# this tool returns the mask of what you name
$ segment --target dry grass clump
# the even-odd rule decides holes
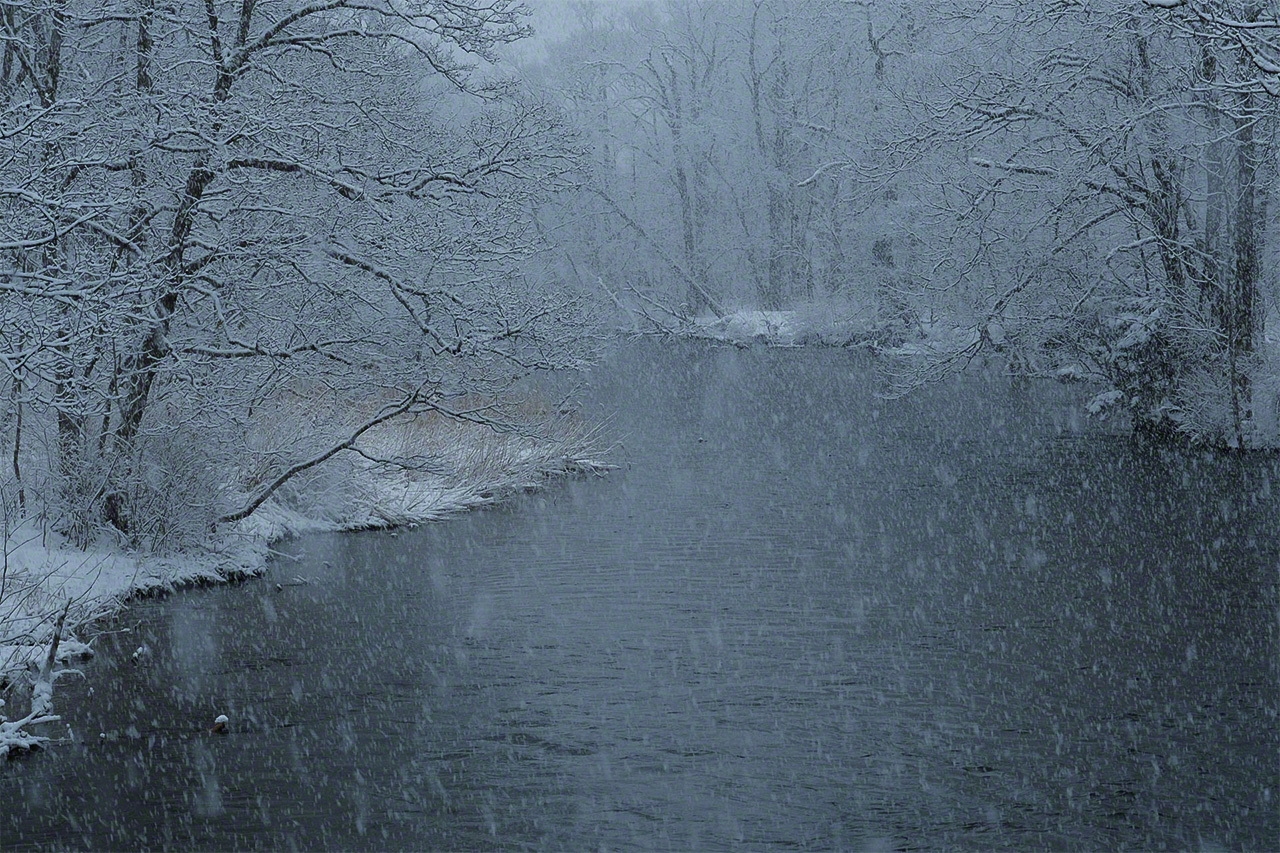
[[[534,395],[500,403],[472,396],[433,401],[425,408],[401,415],[367,430],[352,447],[291,478],[255,513],[271,537],[312,529],[356,529],[420,523],[538,486],[549,477],[605,469],[611,448],[602,439],[598,428]],[[250,495],[299,463],[342,441],[386,405],[390,394],[376,394],[340,408],[289,394],[260,409],[246,442],[246,461],[235,479],[239,496]]]

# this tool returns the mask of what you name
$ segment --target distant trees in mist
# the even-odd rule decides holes
[[[1091,407],[1124,410],[1145,430],[1230,447],[1275,444],[1280,432],[1280,357],[1267,337],[1277,298],[1277,112],[1280,108],[1280,24],[1275,0],[1156,0],[1030,4],[1000,0],[700,0],[562,5],[568,27],[543,39],[543,58],[517,67],[503,61],[503,49],[529,35],[524,8],[508,0],[3,0],[0,12],[0,410],[5,496],[83,544],[107,530],[137,548],[179,543],[252,511],[279,477],[348,450],[374,421],[429,411],[502,422],[492,405],[525,376],[589,361],[592,318],[603,309],[625,323],[681,324],[694,317],[801,305],[863,318],[889,393],[899,393],[990,354],[1022,373],[1080,376],[1103,384]]]
[[[577,25],[532,73],[559,99],[583,135],[593,165],[582,196],[548,214],[579,278],[658,319],[824,300],[862,311],[881,345],[886,389],[896,394],[987,354],[1003,358],[1018,372],[1080,376],[1105,383],[1091,408],[1125,410],[1140,429],[1225,446],[1273,445],[1280,436],[1280,357],[1267,342],[1266,318],[1275,311],[1278,288],[1277,113],[1280,108],[1280,14],[1275,0],[1120,0],[1080,3],[727,0],[676,0],[650,4],[579,4]]]

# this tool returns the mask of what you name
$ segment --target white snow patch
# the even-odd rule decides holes
[[[1097,394],[1091,399],[1087,405],[1087,410],[1091,415],[1096,415],[1112,407],[1123,400],[1125,396],[1123,392],[1118,390],[1111,390]]]
[[[56,618],[70,599],[70,611],[56,657],[58,664],[92,655],[92,648],[74,637],[74,627],[117,612],[131,596],[151,591],[263,573],[271,542],[300,534],[417,525],[498,501],[511,494],[535,488],[550,477],[582,472],[601,472],[612,467],[589,449],[589,436],[577,442],[540,441],[485,432],[455,438],[450,453],[456,463],[450,475],[406,471],[360,459],[344,469],[346,502],[335,502],[333,495],[318,496],[312,505],[291,505],[273,497],[202,552],[174,558],[122,552],[108,543],[83,551],[29,521],[5,539],[4,599],[0,603],[0,692],[8,685],[31,683],[34,713],[8,720],[0,699],[0,756],[41,745],[49,739],[28,731],[33,726],[59,719],[40,710],[48,705],[56,675],[72,670],[55,670],[45,682],[38,673],[46,660]],[[307,500],[295,494],[291,501]]]
[[[695,321],[697,331],[709,337],[727,341],[744,342],[762,338],[776,344],[794,344],[796,333],[796,317],[793,311],[744,310],[716,318],[701,318]]]
[[[788,310],[738,310],[719,317],[706,316],[693,320],[691,336],[736,344],[765,343],[772,346],[796,346],[813,343],[844,345],[868,337],[873,326],[870,315],[860,308],[816,302]]]

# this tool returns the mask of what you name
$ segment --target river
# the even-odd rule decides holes
[[[1278,466],[1274,461],[1145,447],[1082,417],[1080,389],[976,373],[892,402],[875,397],[871,365],[846,351],[718,348],[646,342],[624,345],[592,377],[587,411],[612,415],[624,467],[606,477],[559,483],[500,507],[411,531],[309,537],[283,545],[266,579],[137,602],[100,638],[85,680],[62,680],[56,696],[73,741],[0,767],[0,847],[131,849],[143,847],[355,849],[620,848],[1275,848],[1280,846],[1280,655]],[[206,733],[217,713],[231,717],[226,735]]]

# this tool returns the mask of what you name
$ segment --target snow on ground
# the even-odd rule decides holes
[[[821,302],[788,310],[738,310],[719,317],[701,317],[694,320],[690,333],[696,337],[737,344],[765,343],[774,346],[796,346],[808,344],[847,345],[870,338],[873,328],[872,318],[866,311],[844,305],[838,307]]]
[[[777,345],[791,345],[795,344],[797,320],[794,311],[742,310],[722,316],[695,319],[695,334],[727,342],[744,343],[760,340]]]
[[[32,683],[36,693],[49,687],[41,673],[57,617],[70,600],[70,612],[57,654],[59,664],[91,656],[93,649],[76,638],[74,628],[119,611],[131,597],[153,591],[260,574],[264,571],[270,543],[304,533],[382,528],[431,522],[535,488],[551,477],[581,472],[600,472],[608,468],[587,434],[574,441],[542,441],[478,430],[453,434],[450,452],[456,463],[448,473],[403,470],[361,459],[342,468],[344,500],[320,499],[310,503],[302,494],[268,501],[201,553],[159,557],[123,552],[107,545],[83,551],[29,521],[6,538],[0,572],[0,694],[5,685]],[[16,720],[0,699],[0,759],[12,751],[38,746],[45,740],[27,730],[32,724],[59,719],[47,713],[33,716],[24,707]]]

